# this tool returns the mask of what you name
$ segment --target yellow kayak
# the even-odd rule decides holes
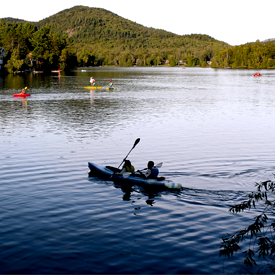
[[[107,86],[106,90],[116,90],[116,88],[108,87]]]
[[[93,86],[89,87],[84,87],[84,89],[101,89],[103,87],[98,87]]]

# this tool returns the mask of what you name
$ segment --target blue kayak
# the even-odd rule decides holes
[[[116,175],[118,174],[114,173],[119,171],[117,168],[109,166],[103,166],[89,162],[88,161],[88,166],[90,170],[89,176],[96,177],[117,182],[139,185],[161,186],[168,188],[175,189],[181,189],[182,187],[181,185],[165,179],[161,177],[157,179],[146,179],[140,176],[140,174],[133,174],[125,176],[126,175]]]

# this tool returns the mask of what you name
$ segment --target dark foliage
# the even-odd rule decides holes
[[[107,10],[96,8],[90,8],[82,6],[77,6],[70,9],[64,10],[54,15],[40,21],[31,23],[36,31],[44,30],[50,26],[52,32],[62,38],[66,37],[66,48],[69,53],[77,58],[78,65],[86,66],[109,65],[130,66],[134,65],[141,66],[148,66],[166,64],[172,66],[180,64],[184,64],[188,66],[204,66],[214,55],[217,50],[222,50],[228,47],[226,43],[218,41],[208,35],[194,34],[181,36],[163,30],[148,28],[119,16]],[[16,29],[29,23],[19,19],[5,18],[0,25],[0,44],[5,47],[8,53],[8,59],[10,58],[14,49],[20,42],[16,40],[12,45],[6,41],[8,33],[11,38],[14,38],[9,29],[12,28]],[[25,52],[19,51],[19,58],[24,59],[24,54],[33,54],[34,43],[30,47],[25,48]],[[40,39],[43,48],[47,40]],[[46,61],[42,64],[50,64],[46,56]],[[45,45],[45,50],[49,49],[49,45]],[[58,66],[53,61],[52,65]],[[51,61],[56,58],[50,58]],[[43,58],[40,54],[39,58]],[[70,66],[65,62],[66,66]]]
[[[235,233],[229,235],[225,238],[223,240],[220,251],[220,256],[224,256],[230,258],[235,254],[238,254],[238,251],[242,251],[244,257],[243,264],[249,268],[257,266],[258,272],[275,272],[275,267],[274,263],[275,255],[275,237],[274,233],[275,227],[274,214],[275,200],[274,196],[275,184],[272,180],[267,181],[256,184],[257,190],[258,191],[248,194],[248,199],[240,204],[234,205],[228,210],[233,213],[238,213],[246,210],[255,209],[258,207],[258,215],[255,216],[254,221],[246,228],[242,229]],[[240,244],[242,243],[245,248],[243,252],[240,245]]]
[[[42,66],[49,69],[60,67],[64,69],[74,66],[96,66],[100,65],[129,66],[146,66],[171,65],[200,66],[205,67],[210,60],[213,68],[270,68],[275,67],[275,41],[258,42],[232,47],[207,35],[202,34],[178,35],[160,29],[148,28],[119,16],[105,9],[77,6],[67,9],[38,22],[27,22],[20,19],[6,18],[0,20],[0,47],[4,47],[7,52],[6,60],[13,59],[9,64],[9,70],[17,70],[18,66],[22,69],[27,66],[33,66],[28,60],[27,56],[34,56],[33,60],[37,60],[36,66]],[[44,38],[38,36],[37,32],[44,32]],[[29,30],[22,33],[20,28]],[[38,42],[42,44],[38,46]]]
[[[262,69],[275,68],[275,41],[269,41],[263,42],[257,41],[254,43],[248,43],[244,45],[236,46],[226,49],[215,54],[212,60],[212,67],[221,68],[257,68]]]

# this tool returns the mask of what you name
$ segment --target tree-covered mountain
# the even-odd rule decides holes
[[[160,29],[148,28],[134,22],[121,17],[107,10],[99,8],[92,8],[81,6],[77,6],[70,9],[64,10],[54,15],[42,20],[37,23],[38,28],[44,26],[47,24],[51,25],[53,30],[60,33],[66,33],[72,38],[75,43],[94,43],[99,41],[112,44],[117,40],[121,42],[129,42],[132,40],[140,42],[149,42],[146,40],[151,40],[160,39],[164,45],[172,45],[177,43],[184,44],[183,39],[188,39],[201,40],[207,42],[219,42],[208,35],[192,35],[180,36]],[[167,39],[173,39],[168,41]],[[221,44],[226,44],[221,42]]]
[[[192,65],[201,65],[212,58],[216,50],[223,50],[229,46],[225,43],[217,40],[207,35],[196,34],[180,36],[160,29],[148,28],[129,20],[123,18],[107,10],[98,8],[92,8],[81,6],[77,6],[70,9],[64,10],[56,14],[38,22],[36,26],[41,27],[49,24],[55,32],[62,34],[66,33],[70,38],[72,44],[77,53],[78,61],[86,65],[94,65],[100,63],[104,65],[117,65],[126,66],[135,63],[138,65],[160,65],[165,60],[169,60],[171,65],[175,65],[181,60],[187,64]]]
[[[76,6],[71,9],[67,9],[38,22],[28,22],[19,19],[7,18],[0,20],[0,46],[6,49],[6,59],[10,60],[9,67],[17,71],[21,63],[33,67],[31,60],[36,60],[36,66],[46,66],[51,69],[59,67],[66,68],[76,65],[88,66],[103,65],[131,66],[135,64],[141,66],[161,65],[165,63],[171,66],[179,64],[206,66],[206,62],[210,60],[219,52],[230,48],[230,46],[207,35],[195,34],[181,36],[160,29],[148,28],[103,9],[80,6]]]
[[[50,25],[52,32],[59,34],[63,38],[65,34],[68,36],[66,48],[77,57],[78,64],[85,65],[110,65],[131,66],[134,64],[146,66],[147,65],[159,65],[168,59],[171,66],[175,65],[181,62],[191,66],[198,65],[206,65],[206,61],[210,60],[217,50],[222,50],[228,47],[227,44],[216,40],[208,35],[195,34],[182,36],[161,30],[152,28],[147,28],[141,25],[121,17],[107,10],[96,8],[90,8],[81,6],[77,6],[70,9],[64,10],[54,15],[40,21],[31,23],[40,30]],[[5,18],[5,23],[21,24],[25,22],[22,20],[9,18]],[[6,45],[11,54],[10,47]]]
[[[204,34],[177,35],[163,30],[145,27],[104,9],[81,6],[76,6],[71,9],[67,9],[38,22],[29,22],[20,19],[8,18],[0,19],[0,46],[6,49],[7,68],[11,71],[34,66],[32,60],[36,60],[35,66],[45,67],[49,69],[60,67],[64,69],[76,66],[114,65],[125,66],[148,66],[166,64],[173,66],[180,64],[184,64],[188,66],[206,66],[208,61],[212,61],[212,67],[221,68],[268,68],[275,67],[275,40],[251,43],[233,47]]]

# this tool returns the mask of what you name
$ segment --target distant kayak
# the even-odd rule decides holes
[[[252,76],[258,77],[256,76],[261,76],[261,74],[260,73],[256,73]]]
[[[30,94],[13,94],[13,97],[25,97],[23,98],[30,96]]]
[[[90,86],[91,87],[87,86],[89,87],[84,87],[84,89],[102,89],[102,87]]]
[[[116,88],[111,87],[107,87],[106,90],[116,90]]]

